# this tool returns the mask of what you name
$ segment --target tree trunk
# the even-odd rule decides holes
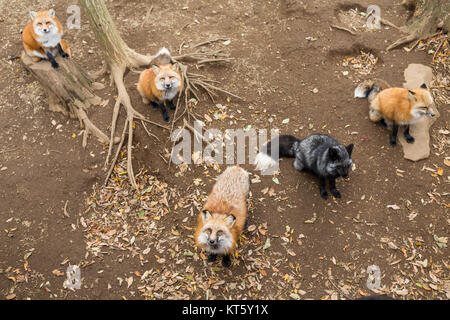
[[[419,37],[428,37],[436,33],[438,29],[442,29],[446,34],[450,28],[450,1],[446,0],[416,0],[412,1],[405,1],[403,4],[414,11],[413,15],[406,25],[406,27],[411,33],[415,34]]]
[[[44,88],[48,97],[49,111],[60,112],[73,118],[78,118],[81,126],[85,129],[83,141],[83,147],[86,146],[89,133],[93,134],[98,138],[101,143],[109,143],[109,138],[90,121],[86,113],[87,109],[93,105],[99,105],[101,102],[101,98],[94,94],[91,89],[93,85],[92,79],[71,59],[64,59],[58,56],[56,59],[59,65],[59,69],[54,69],[49,62],[44,60],[38,63],[33,62],[29,56],[23,53],[21,57],[21,60],[26,69],[32,73]]]
[[[399,39],[389,46],[388,45],[387,50],[390,50],[415,40],[424,39],[434,36],[439,29],[446,33],[450,30],[450,0],[404,0],[401,4],[414,13],[402,29],[406,30],[409,34],[404,37]]]
[[[125,67],[138,67],[150,64],[152,57],[139,54],[128,47],[121,37],[117,28],[111,17],[104,1],[102,0],[80,0],[80,4],[84,9],[89,20],[92,29],[95,34],[97,40],[107,56],[109,64]]]
[[[101,48],[103,49],[110,69],[112,78],[118,90],[118,97],[115,104],[112,117],[111,132],[108,154],[104,165],[108,165],[112,152],[117,122],[121,104],[125,109],[127,114],[119,145],[116,152],[105,181],[106,183],[112,171],[125,139],[127,139],[127,155],[128,159],[127,164],[127,172],[132,186],[137,189],[137,185],[135,179],[132,164],[132,148],[134,121],[135,119],[149,121],[132,107],[130,98],[123,81],[124,74],[127,68],[149,65],[153,57],[141,55],[129,48],[123,40],[105,4],[104,0],[80,0],[80,3],[89,19],[91,27]]]

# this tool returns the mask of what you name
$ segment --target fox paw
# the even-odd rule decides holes
[[[64,58],[68,58],[69,56],[70,55],[64,52],[60,55]]]
[[[225,255],[224,257],[223,255],[222,262],[222,266],[227,268],[231,266],[231,260],[229,255]]]
[[[164,116],[164,121],[168,123],[169,123],[170,119],[170,117],[168,116]]]
[[[414,143],[415,140],[414,137],[410,136],[405,136],[405,138],[408,144],[409,143]]]
[[[328,200],[328,192],[325,190],[321,190],[320,193],[321,197],[326,200],[327,198]]]
[[[336,198],[341,198],[341,194],[337,189],[333,189],[332,191],[331,189],[332,195]]]
[[[389,143],[390,143],[391,146],[395,147],[397,143],[396,139],[390,139]]]
[[[217,256],[216,254],[209,254],[207,258],[207,261],[210,262],[214,262],[216,260]]]
[[[55,69],[59,68],[59,64],[56,62],[52,63],[51,62],[51,66]]]

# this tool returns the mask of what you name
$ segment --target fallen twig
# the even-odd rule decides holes
[[[340,30],[348,32],[353,35],[355,36],[357,34],[352,31],[346,28],[340,26],[334,25],[330,25],[330,27]]]
[[[193,48],[195,48],[208,44],[220,41],[226,41],[230,39],[224,38],[219,38],[221,37],[205,41],[197,44],[192,47]]]

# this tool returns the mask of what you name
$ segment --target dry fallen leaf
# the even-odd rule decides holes
[[[53,273],[54,275],[59,277],[64,276],[64,272],[62,272],[57,269],[56,269],[52,271],[52,275]]]

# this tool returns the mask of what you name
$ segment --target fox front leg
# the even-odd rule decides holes
[[[404,133],[405,138],[408,143],[414,143],[415,140],[414,137],[411,136],[409,132],[410,127],[411,126],[407,125],[405,130]]]
[[[227,254],[222,257],[222,266],[227,268],[231,266],[231,260],[230,255]]]
[[[173,100],[169,100],[168,103],[171,110],[175,110],[176,108],[176,106],[173,102]]]
[[[169,122],[170,119],[166,108],[164,104],[165,103],[161,103],[160,105],[159,103],[159,106],[161,110],[163,117],[163,118],[165,122]]]
[[[153,110],[157,110],[159,107],[159,103],[154,101],[150,101],[150,102],[152,106]]]
[[[380,124],[383,128],[387,128],[388,126],[385,120],[384,119],[383,117],[379,122]]]
[[[337,180],[334,178],[329,178],[330,185],[330,189],[332,194],[335,198],[341,198],[341,194],[336,188],[335,181]]]
[[[393,126],[392,131],[390,137],[390,145],[392,146],[396,146],[397,140],[398,128],[399,128],[397,124],[394,123]]]
[[[50,62],[53,68],[55,68],[55,69],[59,67],[58,63],[56,62],[55,58],[51,52],[47,52],[47,55],[48,59]]]
[[[326,200],[328,197],[328,192],[326,190],[326,179],[324,178],[320,178],[319,186],[320,190],[320,194],[322,198]]]
[[[58,52],[63,58],[68,58],[69,56],[62,48],[62,47],[60,43],[59,42],[57,46]]]
[[[209,262],[214,262],[217,258],[217,254],[214,254],[212,253],[208,255],[207,260]]]

